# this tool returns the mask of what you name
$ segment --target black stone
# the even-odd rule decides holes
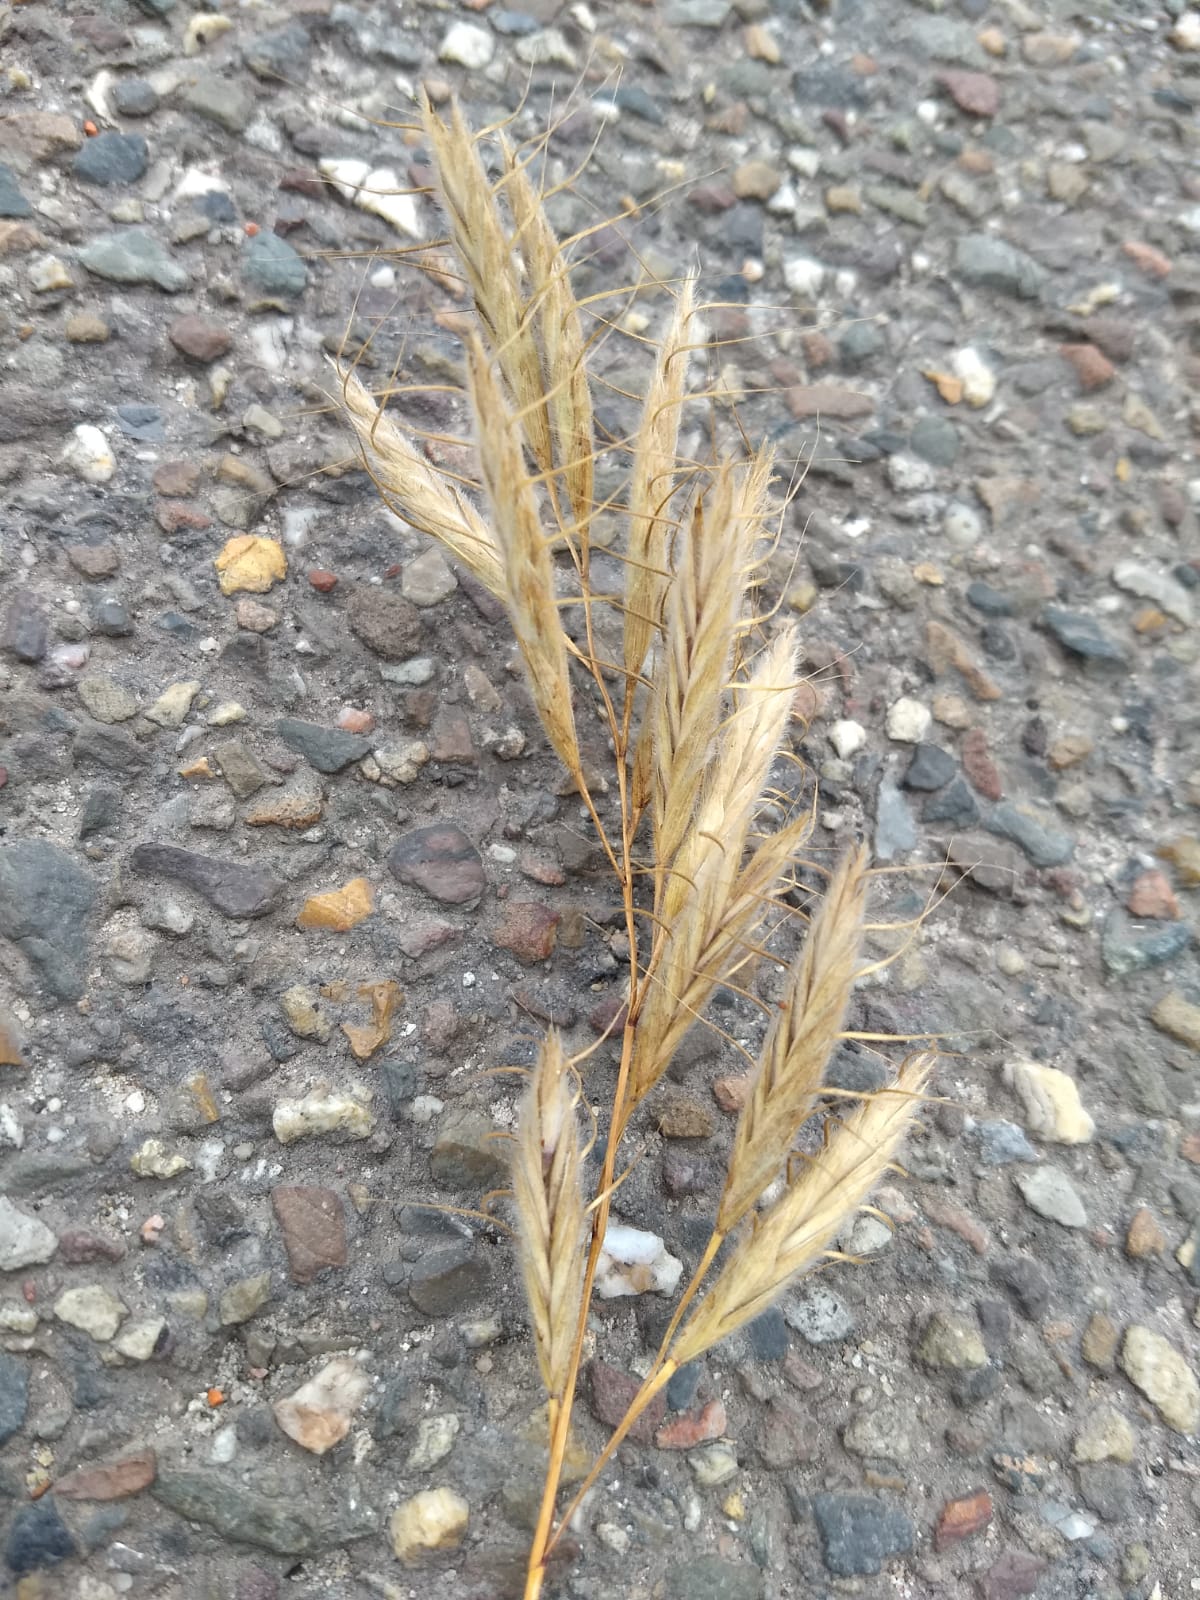
[[[971,825],[979,819],[979,807],[974,794],[963,776],[959,774],[945,787],[937,793],[930,795],[923,808],[923,817],[926,822],[949,822],[956,825]]]
[[[947,752],[934,745],[922,742],[915,746],[913,758],[902,780],[902,787],[924,791],[933,791],[943,788],[955,775],[958,769],[956,759]]]
[[[18,1432],[24,1423],[27,1412],[29,1392],[27,1363],[0,1351],[0,1445],[4,1444]]]
[[[765,1362],[779,1362],[785,1359],[790,1346],[788,1330],[782,1311],[777,1307],[772,1307],[751,1322],[747,1330],[752,1351],[756,1359]]]
[[[488,1273],[485,1264],[477,1258],[470,1244],[465,1241],[430,1251],[414,1268],[408,1284],[410,1299],[425,1316],[440,1317],[465,1310],[476,1302],[487,1285]]]
[[[837,1576],[878,1575],[886,1559],[912,1551],[915,1535],[914,1526],[906,1513],[875,1496],[854,1493],[844,1494],[821,1494],[813,1495],[812,1506],[820,1534],[826,1567]]]
[[[73,165],[74,174],[80,180],[99,185],[119,185],[135,182],[143,176],[148,166],[148,147],[145,139],[139,135],[123,134],[109,131],[101,133],[86,140],[76,155]]]
[[[135,78],[126,78],[118,81],[113,91],[113,105],[122,116],[139,117],[151,115],[159,106],[159,95],[147,80]]]
[[[143,843],[134,848],[130,860],[134,871],[162,875],[180,882],[193,889],[225,916],[241,920],[259,917],[274,909],[282,891],[282,884],[263,869],[240,860],[212,857],[173,846],[154,843]]]
[[[1125,666],[1126,661],[1125,653],[1117,643],[1109,637],[1091,617],[1056,606],[1046,606],[1042,613],[1043,623],[1063,648],[1072,654],[1090,662]]]
[[[976,580],[969,584],[966,591],[966,598],[969,604],[986,616],[996,618],[1007,618],[1015,615],[1015,606],[1011,598],[982,580]]]
[[[1039,1321],[1049,1307],[1052,1293],[1052,1283],[1045,1269],[1033,1257],[1017,1256],[993,1264],[990,1270],[992,1281],[1003,1285],[1014,1297],[1023,1314],[1032,1321]]]
[[[91,876],[65,851],[43,840],[23,840],[0,848],[0,935],[12,941],[30,963],[42,983],[60,1000],[78,1000],[84,992],[88,955],[88,923],[96,894]]]
[[[693,1361],[682,1365],[672,1376],[667,1386],[665,1399],[668,1409],[675,1412],[686,1411],[695,1401],[703,1369],[699,1362]]]
[[[48,1495],[35,1502],[19,1507],[11,1523],[5,1554],[7,1564],[14,1573],[23,1574],[56,1565],[76,1554],[75,1542],[60,1515],[54,1499]]]
[[[296,719],[286,718],[276,723],[275,732],[287,746],[301,755],[312,766],[322,773],[331,774],[337,773],[353,762],[365,758],[373,746],[370,738]]]

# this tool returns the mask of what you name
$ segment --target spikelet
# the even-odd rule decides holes
[[[353,371],[342,374],[342,390],[347,416],[359,440],[367,469],[382,497],[398,515],[437,541],[479,579],[492,594],[503,600],[506,594],[503,566],[494,535],[467,500],[437,474],[375,400]]]
[[[749,947],[806,823],[790,824],[760,845],[743,868],[743,858],[752,820],[787,725],[795,683],[796,635],[786,628],[761,656],[739,690],[739,702],[723,730],[704,794],[666,882],[660,913],[667,944],[639,1018],[630,1078],[629,1111],[657,1084],[686,1033],[702,1012],[714,988],[748,958]]]
[[[556,606],[554,571],[548,542],[542,532],[534,485],[525,469],[519,433],[480,339],[471,335],[467,345],[468,386],[475,418],[483,480],[501,553],[510,619],[521,651],[533,701],[552,745],[572,776],[580,780],[581,767],[572,708],[566,641]]]
[[[866,899],[867,855],[862,847],[848,854],[836,870],[789,975],[783,1006],[772,1022],[758,1060],[749,1097],[740,1114],[717,1222],[718,1231],[728,1233],[742,1220],[786,1162],[800,1128],[813,1111],[830,1054],[839,1038],[858,966]]]
[[[513,240],[525,264],[529,300],[524,315],[532,320],[537,331],[542,367],[542,385],[549,411],[554,461],[538,462],[547,473],[552,465],[566,489],[578,536],[585,541],[593,508],[594,452],[592,401],[586,366],[586,347],[578,306],[571,288],[568,264],[525,169],[505,140],[501,141],[506,170],[504,193],[516,225]]]
[[[516,257],[495,190],[483,168],[476,143],[456,102],[447,121],[441,119],[424,97],[422,107],[424,129],[433,154],[436,185],[449,224],[452,244],[465,276],[480,321],[509,390],[532,454],[543,471],[550,471],[553,454],[540,361],[530,320],[526,317]]]
[[[798,1275],[814,1266],[865,1201],[881,1175],[894,1159],[936,1057],[925,1052],[905,1062],[894,1085],[872,1095],[830,1136],[821,1152],[809,1159],[779,1199],[758,1218],[680,1331],[671,1349],[671,1360],[679,1366],[693,1360],[766,1310]]]
[[[669,327],[658,346],[655,369],[648,387],[635,443],[628,516],[629,524],[624,610],[624,667],[632,683],[640,672],[659,620],[666,583],[666,554],[668,537],[675,524],[669,504],[677,483],[679,428],[686,389],[694,316],[694,278],[687,277],[680,288]]]
[[[564,1399],[574,1337],[581,1308],[586,1236],[586,1217],[581,1184],[582,1155],[574,1086],[556,1031],[545,1037],[520,1109],[512,1158],[512,1178],[522,1274],[531,1316],[538,1361],[547,1394],[554,1402]]]

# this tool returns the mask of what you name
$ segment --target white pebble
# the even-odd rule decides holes
[[[986,406],[994,396],[996,385],[996,375],[975,349],[969,346],[955,352],[951,361],[952,371],[963,382],[963,395],[969,405],[976,408]]]
[[[98,427],[88,424],[80,424],[74,430],[72,441],[66,447],[63,453],[63,460],[80,478],[89,483],[102,484],[111,480],[116,470],[116,462],[106,436]]]
[[[792,293],[809,298],[815,297],[819,292],[825,278],[825,269],[822,264],[810,258],[802,257],[795,257],[785,261],[783,270],[786,285]]]
[[[829,730],[829,739],[840,759],[846,760],[864,746],[867,737],[865,728],[857,721],[846,719],[835,721]]]
[[[932,719],[930,709],[923,704],[909,697],[902,697],[889,708],[886,725],[888,736],[894,741],[914,744],[920,742],[929,731]]]
[[[451,26],[445,36],[439,49],[439,60],[460,65],[470,70],[478,70],[488,65],[494,54],[494,40],[490,31],[469,22],[459,21]]]

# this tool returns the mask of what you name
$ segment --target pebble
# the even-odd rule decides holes
[[[1045,283],[1045,272],[1028,254],[1003,240],[982,234],[970,234],[958,238],[955,247],[955,269],[964,283],[971,287],[987,288],[1021,299],[1037,299],[1041,297]]]
[[[1194,1372],[1177,1350],[1160,1334],[1139,1324],[1133,1324],[1126,1332],[1119,1355],[1121,1369],[1130,1380],[1154,1405],[1165,1423],[1177,1432],[1194,1435],[1200,1428],[1200,1386]]]
[[[483,1192],[505,1181],[508,1175],[508,1167],[493,1124],[478,1113],[462,1108],[456,1108],[446,1113],[430,1158],[430,1167],[433,1178],[441,1187],[470,1192]]]
[[[147,141],[139,135],[104,131],[84,141],[75,157],[73,168],[75,176],[83,181],[98,185],[120,185],[134,183],[145,174],[149,161]]]
[[[978,1124],[976,1130],[981,1146],[981,1159],[985,1165],[1004,1165],[1017,1161],[1037,1162],[1038,1158],[1037,1152],[1026,1136],[1024,1130],[1012,1123],[1002,1120],[989,1120]]]
[[[112,1340],[129,1310],[120,1299],[102,1284],[76,1286],[63,1291],[54,1302],[54,1314],[58,1320],[87,1334],[99,1344]]]
[[[783,1303],[783,1314],[788,1326],[801,1335],[809,1344],[816,1345],[845,1342],[853,1332],[855,1324],[853,1313],[833,1292],[823,1286],[814,1284],[798,1292]]]
[[[393,1553],[406,1566],[417,1566],[430,1552],[457,1549],[465,1538],[469,1522],[469,1503],[452,1488],[442,1486],[424,1490],[403,1502],[390,1516],[388,1528]]]
[[[269,1270],[234,1281],[222,1292],[218,1304],[218,1320],[222,1327],[240,1326],[249,1321],[267,1306],[271,1299],[271,1278]]]
[[[296,919],[296,926],[303,930],[326,929],[343,933],[355,927],[372,914],[374,907],[374,895],[368,879],[360,877],[349,881],[343,888],[307,898]]]
[[[35,1573],[69,1559],[77,1554],[75,1541],[62,1518],[52,1495],[48,1495],[31,1504],[19,1505],[10,1525],[5,1550],[5,1562],[14,1574]],[[33,1596],[49,1592],[40,1583]],[[18,1584],[18,1594],[26,1588],[26,1583]]]
[[[261,917],[273,910],[282,891],[282,885],[264,869],[163,844],[144,843],[135,846],[129,862],[135,872],[168,877],[192,889],[223,915],[240,920]]]
[[[274,232],[264,231],[246,239],[242,250],[241,265],[242,276],[251,289],[265,296],[291,300],[303,293],[308,281],[308,269],[303,259],[291,244]]]
[[[902,697],[893,703],[888,712],[886,725],[888,736],[895,741],[912,744],[920,743],[931,726],[932,716],[929,708],[922,703],[909,697]]]
[[[389,869],[399,881],[417,887],[439,903],[472,909],[479,904],[486,887],[486,878],[482,858],[468,837],[454,825],[433,825],[409,831],[396,841],[388,856]]]
[[[1157,1002],[1150,1013],[1150,1019],[1156,1028],[1200,1054],[1200,1006],[1189,1001],[1177,991],[1171,991]]]
[[[272,1117],[273,1132],[280,1144],[286,1145],[302,1139],[333,1132],[341,1132],[354,1139],[364,1139],[370,1136],[374,1126],[374,1120],[367,1105],[353,1096],[316,1089],[300,1099],[282,1099],[276,1104]]]
[[[658,1235],[610,1220],[600,1253],[595,1282],[596,1292],[602,1300],[653,1292],[670,1295],[677,1289],[683,1268],[682,1262],[668,1252],[662,1238]]]
[[[401,586],[403,597],[419,608],[429,608],[439,604],[457,590],[457,581],[438,548],[432,547],[421,556],[407,565],[402,576]]]
[[[1070,1145],[1090,1142],[1095,1132],[1095,1122],[1082,1106],[1076,1082],[1059,1070],[1020,1057],[1008,1062],[1004,1070],[1005,1080],[1024,1103],[1027,1126],[1034,1135],[1046,1141]]]
[[[1059,1169],[1048,1166],[1041,1166],[1028,1173],[1019,1174],[1014,1180],[1027,1205],[1038,1214],[1067,1228],[1081,1228],[1087,1225],[1087,1214],[1082,1201],[1068,1178]]]
[[[1136,1444],[1133,1430],[1127,1418],[1113,1406],[1101,1405],[1092,1412],[1076,1435],[1072,1451],[1072,1460],[1078,1463],[1089,1463],[1111,1461],[1127,1464],[1134,1460]]]
[[[330,1189],[311,1185],[277,1185],[272,1191],[272,1203],[282,1234],[292,1280],[301,1285],[310,1283],[327,1269],[345,1267],[348,1257],[346,1222],[343,1204],[336,1192]]]
[[[79,259],[85,268],[95,276],[117,283],[127,285],[150,284],[168,293],[179,293],[188,286],[190,279],[186,270],[170,258],[166,250],[151,234],[142,229],[130,228],[118,233],[99,237],[80,251]]]
[[[729,1481],[738,1474],[738,1462],[736,1452],[731,1444],[720,1441],[695,1448],[688,1456],[688,1464],[699,1486],[703,1488],[713,1488]]]
[[[208,1470],[160,1471],[151,1489],[153,1497],[185,1519],[211,1527],[225,1539],[247,1543],[282,1556],[304,1556],[375,1531],[375,1515],[365,1508],[352,1507],[329,1515],[306,1503],[304,1495],[275,1496],[262,1493],[247,1483],[240,1469],[229,1475]]]
[[[144,1141],[130,1158],[129,1166],[135,1175],[142,1178],[169,1179],[191,1168],[192,1164],[180,1152],[169,1150],[160,1139],[151,1138]]]
[[[1091,617],[1056,606],[1047,606],[1042,613],[1042,619],[1049,631],[1067,651],[1085,660],[1108,664],[1125,665],[1125,653],[1100,627]]]
[[[913,1523],[901,1508],[874,1496],[858,1493],[835,1494],[819,1493],[812,1496],[812,1507],[821,1541],[825,1564],[829,1571],[839,1577],[872,1576],[881,1573],[885,1560],[911,1552],[916,1538]]]
[[[1115,976],[1124,977],[1170,961],[1187,949],[1192,937],[1192,929],[1185,921],[1147,924],[1133,921],[1122,908],[1114,907],[1107,915],[1101,937],[1101,952],[1105,967]]]
[[[43,1264],[51,1259],[58,1247],[58,1237],[41,1220],[22,1211],[6,1196],[0,1195],[0,1271],[12,1272],[31,1265]]]
[[[99,428],[89,424],[80,424],[73,430],[72,439],[63,452],[63,462],[84,482],[100,485],[109,482],[115,476],[117,464],[107,437]]]
[[[987,1364],[987,1351],[977,1326],[963,1317],[948,1313],[937,1312],[928,1320],[916,1349],[917,1359],[932,1370],[972,1371]]]
[[[296,719],[286,718],[275,723],[274,731],[284,744],[299,754],[319,772],[330,775],[338,773],[354,762],[360,760],[371,751],[371,738],[338,728],[330,728]]]
[[[65,851],[44,840],[15,840],[0,851],[0,936],[10,939],[25,956],[40,979],[57,998],[75,1002],[83,995],[89,950],[88,924],[95,896],[93,877]]]
[[[324,1455],[348,1434],[354,1417],[370,1389],[370,1377],[358,1362],[349,1358],[340,1358],[326,1364],[315,1376],[290,1395],[275,1401],[271,1408],[282,1431],[302,1448],[318,1456]]]
[[[452,22],[439,47],[438,60],[461,66],[470,71],[480,71],[492,61],[495,48],[494,38],[488,29],[466,21]]]

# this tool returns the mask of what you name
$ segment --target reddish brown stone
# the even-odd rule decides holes
[[[71,1265],[90,1264],[100,1262],[119,1262],[127,1252],[124,1243],[92,1229],[80,1226],[67,1229],[59,1235],[59,1260]]]
[[[115,546],[107,542],[94,545],[84,544],[72,544],[66,547],[67,558],[73,568],[89,581],[96,581],[108,578],[115,574],[119,566],[119,555]]]
[[[597,1419],[614,1430],[623,1420],[640,1387],[639,1381],[596,1358],[588,1366],[592,1410]],[[661,1393],[650,1402],[627,1436],[636,1443],[651,1444],[665,1414],[666,1404],[665,1395]]]
[[[800,419],[821,416],[832,419],[848,420],[872,415],[876,408],[876,402],[868,395],[829,383],[795,385],[786,391],[786,402],[793,417]]]
[[[431,754],[434,762],[464,766],[475,766],[476,754],[467,717],[461,712],[447,708],[439,712],[435,718],[432,731]]]
[[[1122,246],[1123,251],[1145,275],[1157,279],[1167,278],[1173,267],[1169,258],[1153,246],[1139,241],[1125,241]]]
[[[510,951],[524,964],[532,964],[549,959],[555,949],[561,914],[535,901],[513,901],[507,905],[502,922],[493,934],[493,941],[498,947]]]
[[[662,1450],[683,1450],[720,1438],[726,1432],[727,1420],[725,1407],[721,1399],[714,1399],[699,1409],[688,1412],[659,1427],[655,1435],[655,1444]]]
[[[232,343],[232,337],[228,330],[213,319],[194,314],[187,314],[174,320],[168,327],[168,338],[180,353],[201,364],[209,364],[227,353]]]
[[[1134,1259],[1141,1259],[1162,1254],[1166,1246],[1166,1237],[1160,1225],[1148,1207],[1142,1206],[1134,1214],[1130,1221],[1124,1247],[1126,1255]]]
[[[211,526],[211,518],[183,502],[172,500],[162,500],[157,503],[155,515],[159,527],[165,532],[172,534],[182,529],[204,530]]]
[[[1127,908],[1134,917],[1176,921],[1180,915],[1180,907],[1166,874],[1158,869],[1151,869],[1141,874],[1135,881],[1126,902]]]
[[[157,1471],[157,1458],[153,1449],[146,1449],[109,1464],[77,1470],[54,1483],[54,1493],[61,1498],[94,1501],[119,1500],[140,1492],[154,1482]]]
[[[292,1279],[299,1284],[307,1284],[326,1268],[345,1266],[347,1259],[347,1245],[344,1209],[340,1197],[332,1190],[314,1186],[281,1186],[272,1189],[272,1202],[282,1231]]]
[[[923,1203],[923,1207],[930,1221],[957,1234],[979,1255],[986,1255],[990,1247],[990,1238],[985,1228],[961,1209],[931,1195]]]
[[[811,1412],[784,1397],[774,1397],[768,1401],[754,1435],[755,1449],[765,1465],[772,1470],[785,1470],[816,1460],[821,1448],[820,1433]],[[791,1382],[804,1389],[815,1388],[808,1375],[814,1370],[789,1353],[784,1370]]]
[[[1179,1152],[1182,1158],[1193,1164],[1200,1165],[1200,1132],[1194,1132],[1184,1136],[1180,1141]]]
[[[1095,345],[1088,343],[1068,343],[1060,346],[1060,352],[1074,370],[1081,390],[1086,393],[1105,387],[1115,375],[1115,366]]]
[[[935,1529],[935,1548],[939,1551],[980,1531],[989,1525],[993,1516],[993,1504],[990,1494],[983,1490],[979,1490],[970,1495],[947,1502],[944,1506]]]
[[[729,210],[737,203],[737,197],[731,185],[715,183],[698,186],[690,191],[688,197],[689,204],[704,214],[716,214]]]
[[[753,1078],[752,1074],[748,1074],[726,1076],[715,1080],[713,1087],[713,1094],[721,1110],[731,1114],[739,1113],[748,1098]]]
[[[961,758],[964,771],[973,788],[984,797],[998,801],[1003,793],[1003,782],[988,749],[986,736],[982,729],[976,727],[968,730],[962,738]]]
[[[956,69],[939,72],[937,82],[945,88],[959,108],[976,117],[993,117],[998,109],[1000,95],[998,82],[987,73]]]
[[[1047,1564],[1044,1559],[1024,1550],[1010,1550],[1002,1553],[979,1582],[980,1600],[1022,1600],[1033,1593]]]
[[[321,593],[330,593],[335,587],[338,581],[337,575],[327,569],[312,569],[308,574],[308,580],[312,588]]]
[[[200,466],[192,462],[178,461],[169,461],[161,464],[155,471],[152,481],[154,488],[159,494],[170,497],[184,497],[194,494],[199,487],[201,472]]]

